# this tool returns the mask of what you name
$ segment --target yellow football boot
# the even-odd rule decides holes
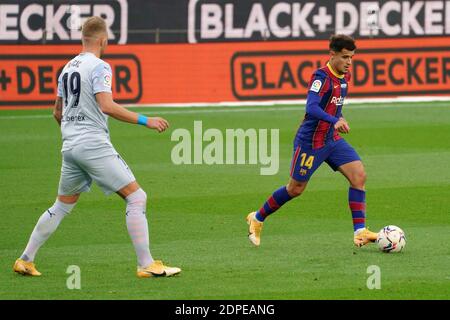
[[[355,246],[360,247],[361,247],[369,243],[370,242],[375,242],[377,239],[377,233],[370,231],[366,228],[362,229],[360,229],[354,236],[354,242]]]
[[[41,274],[36,268],[34,263],[25,261],[19,258],[15,262],[14,266],[13,267],[13,271],[22,275],[37,276],[41,276]]]
[[[160,277],[169,277],[180,273],[182,269],[175,267],[173,267],[165,266],[162,261],[156,259],[153,263],[146,267],[138,267],[137,271],[137,275],[139,278]]]
[[[260,238],[263,225],[263,222],[260,222],[255,219],[256,212],[252,212],[247,215],[246,219],[249,226],[248,233],[248,237],[252,244],[256,246],[260,246]]]

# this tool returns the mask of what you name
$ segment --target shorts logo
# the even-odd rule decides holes
[[[310,90],[311,91],[319,93],[317,92],[319,92],[322,85],[322,82],[319,80],[315,80],[312,84]]]
[[[104,85],[110,87],[111,87],[111,76],[107,74],[107,75],[104,76]]]

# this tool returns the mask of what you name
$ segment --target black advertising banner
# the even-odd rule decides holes
[[[189,28],[188,42],[240,41],[328,39],[332,33],[342,33],[351,35],[357,38],[384,38],[397,37],[440,36],[450,34],[450,1],[289,1],[278,1],[274,0],[260,1],[241,0],[237,1],[197,0],[190,0],[189,5]]]
[[[57,44],[78,43],[81,37],[79,27],[86,18],[92,15],[102,16],[107,22],[110,42],[120,44],[147,43],[188,43],[246,41],[273,41],[327,39],[334,33],[345,33],[357,38],[393,38],[450,36],[450,1],[333,1],[329,0],[309,1],[283,1],[267,0],[263,1],[241,0],[179,0],[175,1],[157,0],[60,0],[56,1],[2,0],[0,4],[0,44]]]
[[[168,1],[120,0],[62,0],[52,1],[46,0],[38,1],[22,0],[18,1],[2,0],[0,4],[0,44],[78,44],[81,39],[80,27],[87,17],[94,15],[103,17],[107,25],[109,36],[109,42],[115,44],[146,43],[182,43],[187,41],[187,1]]]
[[[0,4],[0,44],[58,44],[79,43],[81,38],[80,26],[87,17],[94,15],[100,16],[104,18],[106,23],[109,35],[109,40],[113,43],[118,43],[123,44],[127,43],[129,22],[128,24],[128,0],[106,1],[88,1],[84,0],[78,1],[67,0],[59,1],[33,1],[25,0],[17,1],[2,0]]]

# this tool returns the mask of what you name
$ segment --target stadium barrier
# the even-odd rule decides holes
[[[226,101],[248,101],[302,99],[306,98],[306,88],[313,70],[327,62],[327,40],[313,41],[211,43],[205,44],[111,45],[104,59],[111,64],[113,71],[113,88],[117,102],[133,104],[194,103],[198,102],[211,103]],[[380,40],[358,40],[358,49],[353,62],[350,97],[390,97],[410,95],[450,95],[450,45],[447,38],[422,38],[419,45],[417,39]],[[80,50],[80,45],[9,45],[0,47],[0,107],[41,106],[51,106],[55,98],[57,78],[64,64]]]
[[[282,1],[222,0],[147,1],[143,0],[88,0],[76,3],[72,0],[8,0],[0,2],[0,108],[47,107],[52,105],[55,97],[57,78],[65,62],[80,52],[80,25],[88,16],[99,15],[105,19],[111,44],[104,59],[113,67],[113,85],[116,101],[126,104],[204,104],[273,101],[295,101],[306,98],[306,88],[313,70],[326,63],[328,56],[328,39],[332,33],[346,33],[356,38],[358,47],[353,63],[349,98],[381,98],[415,96],[450,97],[450,1],[398,1],[322,0],[312,2],[289,0]]]

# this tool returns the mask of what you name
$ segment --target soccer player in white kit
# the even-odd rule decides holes
[[[140,187],[130,169],[111,144],[107,122],[109,116],[121,121],[142,125],[160,132],[165,131],[169,125],[165,119],[157,117],[149,118],[123,108],[113,101],[111,88],[112,74],[109,64],[100,59],[107,46],[108,37],[105,21],[98,17],[89,17],[82,26],[82,52],[66,64],[58,80],[58,91],[53,115],[61,127],[63,145],[62,150],[62,166],[57,198],[53,206],[43,213],[33,231],[25,250],[20,258],[16,260],[13,270],[19,274],[35,276],[41,276],[33,261],[38,250],[56,229],[64,217],[71,212],[82,192],[89,191],[93,179],[106,194],[117,193],[126,201],[126,220],[127,228],[136,252],[138,261],[137,276],[144,278],[155,276],[171,276],[181,272],[180,268],[165,266],[160,260],[153,260],[149,248],[148,226],[146,216],[146,194]]]

